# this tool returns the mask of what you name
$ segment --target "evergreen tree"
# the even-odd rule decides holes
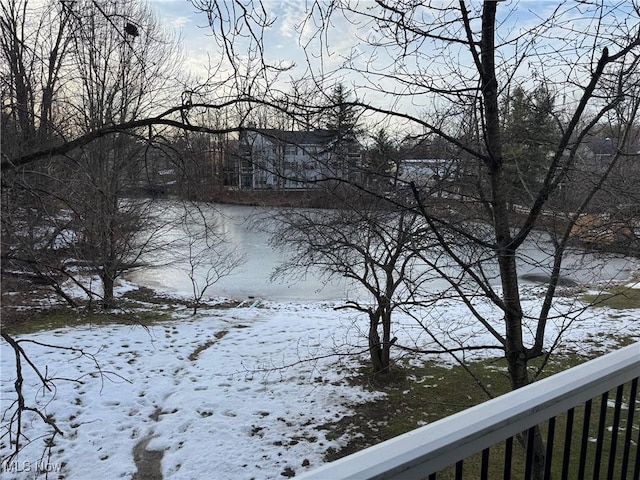
[[[358,113],[356,107],[350,104],[351,91],[347,90],[341,82],[335,86],[328,99],[326,114],[325,128],[334,134],[339,141],[355,141],[359,131],[358,120]]]
[[[367,174],[367,181],[370,185],[374,183],[380,183],[381,179],[385,183],[391,183],[397,170],[397,164],[399,160],[398,148],[397,149],[385,128],[380,128],[373,138],[373,144],[367,153],[365,164],[365,170]],[[383,180],[390,180],[387,182]]]
[[[504,124],[502,134],[503,138],[505,171],[510,185],[510,190],[509,194],[511,203],[516,205],[519,201],[527,204],[530,199],[535,197],[543,180],[542,176],[548,167],[549,157],[552,147],[559,137],[559,133],[554,116],[555,100],[553,95],[543,84],[529,93],[519,86],[504,102]]]
[[[358,137],[361,131],[358,121],[358,109],[350,103],[351,91],[345,88],[343,84],[339,83],[334,88],[328,98],[328,102],[325,111],[325,119],[324,126],[330,133],[331,168],[336,176],[344,178],[353,177],[355,172],[361,168],[360,161],[360,147],[358,141]]]

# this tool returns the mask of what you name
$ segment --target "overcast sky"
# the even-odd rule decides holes
[[[308,42],[318,27],[309,22],[306,29],[299,28],[307,14],[308,0],[262,0],[266,10],[275,23],[265,32],[264,40],[266,61],[270,63],[281,61],[295,63],[299,68],[292,74],[301,76],[307,63],[300,43]],[[220,58],[220,50],[212,36],[206,15],[200,12],[187,0],[150,0],[150,4],[164,25],[174,29],[182,36],[189,70],[203,77],[210,57],[213,64]],[[559,7],[565,11],[562,17],[564,27],[572,29],[588,51],[594,47],[583,33],[595,30],[595,20],[592,13],[585,13],[584,7],[574,0],[561,1],[541,0],[506,0],[499,5],[498,11],[499,33],[513,39],[528,28],[541,23],[552,12]],[[359,26],[340,15],[333,15],[331,34],[323,39],[323,59],[322,66],[325,72],[333,69],[341,62],[343,54],[352,50],[356,44],[358,36],[362,37],[367,34],[367,28],[356,32]],[[434,71],[439,69],[444,81],[448,68],[472,67],[472,61],[467,50],[461,48],[456,55],[455,50],[445,52],[450,58],[441,61],[436,57],[433,62]],[[603,0],[605,5],[620,19],[628,15],[627,9],[631,7],[631,0]],[[361,54],[362,60],[374,58],[378,65],[390,64],[394,59],[377,50],[372,57],[372,50],[362,52],[360,47],[356,47],[356,52]],[[386,79],[368,75],[355,80],[351,75],[346,83],[353,82],[359,92],[366,92],[366,82],[384,82]],[[527,71],[527,64],[520,64],[517,71],[524,80],[535,78],[536,71]],[[547,60],[545,75],[552,76],[560,63],[552,61],[555,55],[551,54]],[[539,53],[548,54],[555,51],[552,45],[536,45]],[[361,8],[376,4],[371,0],[358,0]],[[311,42],[309,52],[318,53],[318,42]],[[467,5],[471,8],[480,6],[480,0],[470,0]],[[601,51],[604,45],[596,45],[595,52]],[[240,44],[237,49],[238,55],[244,54]],[[512,55],[508,50],[502,49],[502,55]],[[314,60],[314,68],[319,68],[320,62]],[[426,103],[421,103],[418,108],[425,108]],[[371,102],[372,97],[363,98]],[[425,17],[431,14],[426,10]],[[441,0],[447,4],[452,2]],[[628,18],[638,18],[634,15]]]
[[[208,62],[208,55],[219,55],[219,50],[214,40],[211,36],[211,31],[206,14],[200,12],[187,0],[150,0],[150,5],[159,17],[164,25],[174,29],[182,36],[190,67],[201,73],[203,68]],[[285,60],[298,62],[303,60],[297,47],[298,37],[296,26],[305,15],[305,0],[268,0],[264,2],[270,16],[276,20],[273,26],[266,33],[265,42],[268,47],[266,52],[272,61]]]
[[[304,64],[304,58],[298,45],[302,41],[307,41],[314,30],[314,25],[308,25],[307,30],[300,31],[300,25],[306,16],[308,0],[261,0],[269,16],[275,20],[271,28],[267,29],[265,39],[266,53],[271,61],[282,60]],[[192,66],[201,65],[207,63],[207,54],[215,55],[218,51],[212,38],[206,15],[196,10],[189,0],[149,0],[150,4],[165,25],[174,29],[181,34]],[[572,0],[565,1],[551,0],[506,0],[499,5],[498,12],[501,33],[507,30],[518,30],[539,22],[560,5],[573,9],[568,13],[579,22],[586,22],[591,19],[580,18],[579,2]],[[333,15],[333,34],[326,39],[331,52],[337,54],[347,51],[354,46],[354,33],[358,25],[348,23],[341,15]],[[602,0],[609,8],[621,12],[630,7],[631,0]],[[376,5],[373,0],[358,0],[361,9]],[[470,8],[480,5],[480,0],[471,0],[467,2]],[[442,0],[443,4],[458,3]],[[224,5],[225,0],[215,0]],[[242,3],[249,4],[249,0],[243,0]]]
[[[332,34],[322,39],[322,47],[317,40],[308,43],[317,32],[316,25],[308,21],[305,28],[301,28],[307,14],[308,0],[262,0],[269,17],[275,20],[272,26],[265,31],[265,53],[267,62],[274,64],[280,62],[293,63],[299,66],[297,73],[299,76],[308,63],[300,44],[305,43],[309,44],[308,52],[317,57],[322,49],[324,71],[333,70],[342,60],[342,55],[354,48],[357,35],[357,25],[348,21],[341,15],[333,15],[332,20]],[[187,0],[150,0],[150,4],[164,25],[175,30],[182,37],[187,58],[187,63],[191,71],[200,75],[205,74],[207,64],[216,62],[220,57],[220,49],[212,37],[207,17],[204,13],[200,12]],[[554,5],[558,3],[543,0],[529,1],[525,0],[515,16],[511,14],[509,21],[513,23],[522,22],[524,18],[532,18],[529,7],[534,6],[539,12],[545,8],[545,4]],[[360,5],[367,7],[374,4],[373,0],[360,0]],[[243,53],[241,44],[236,49],[239,55]],[[505,3],[504,11],[510,10]],[[217,0],[222,3],[226,0]]]

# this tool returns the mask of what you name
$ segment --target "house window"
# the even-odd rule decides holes
[[[285,148],[285,155],[288,156],[295,156],[297,153],[297,146],[295,145],[286,145]]]

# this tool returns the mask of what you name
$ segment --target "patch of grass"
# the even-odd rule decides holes
[[[371,375],[369,367],[362,367],[358,375],[353,381],[367,389],[386,393],[384,398],[354,406],[354,414],[335,423],[323,425],[321,429],[327,429],[330,441],[347,434],[352,438],[343,449],[327,451],[326,460],[331,461],[376,444],[489,400],[488,396],[461,366],[448,366],[438,362],[428,361],[418,366],[406,356],[403,361],[395,365],[389,373],[378,376]],[[468,368],[487,388],[494,397],[511,391],[504,358],[496,358],[470,363]],[[546,365],[541,377],[548,376],[584,362],[587,358],[576,355],[553,356]],[[532,371],[540,366],[539,360],[531,365]]]
[[[13,335],[36,333],[41,331],[89,325],[122,324],[132,325],[137,324],[144,326],[172,319],[170,311],[153,311],[134,309],[127,311],[118,310],[114,311],[86,311],[59,307],[50,309],[38,310],[34,309],[16,316],[11,324],[2,326],[2,329]]]
[[[412,366],[407,357],[403,362],[397,364],[387,373],[380,375],[371,375],[369,367],[363,367],[354,381],[366,389],[384,392],[386,397],[355,406],[353,415],[342,419],[337,423],[325,425],[331,440],[346,434],[354,438],[340,451],[329,451],[326,460],[331,461],[450,415],[486,400],[487,396],[473,383],[468,375],[462,368],[444,366],[435,362],[426,362],[420,366]],[[491,382],[498,391],[508,389],[508,378],[498,369],[486,369],[479,364],[471,366],[476,373],[492,376]],[[487,362],[487,366],[492,366],[493,362]]]
[[[374,377],[367,368],[362,368],[354,381],[365,388],[385,392],[385,398],[354,406],[354,414],[335,423],[322,426],[329,432],[328,439],[335,439],[347,434],[352,438],[343,449],[327,451],[326,460],[331,461],[342,457],[458,412],[488,400],[487,395],[461,366],[446,366],[433,362],[421,364],[405,360],[397,365],[386,375]],[[510,383],[507,376],[506,363],[503,358],[494,358],[468,364],[471,372],[496,396],[510,391]],[[572,456],[569,463],[569,478],[579,478],[579,450],[584,421],[584,404],[575,408],[572,429]],[[589,358],[575,354],[552,356],[545,365],[541,378],[549,376],[587,361]],[[591,471],[596,463],[594,438],[598,438],[599,400],[594,401],[588,426],[589,438],[586,460],[587,472]],[[491,447],[489,467],[489,478],[502,478],[505,441]],[[513,442],[512,478],[523,478],[525,460],[524,450],[516,438]],[[478,478],[482,458],[479,454],[464,460],[464,478]],[[557,417],[553,442],[563,446],[567,428],[566,414]],[[555,454],[552,464],[552,478],[560,477],[562,454]],[[452,479],[456,476],[452,467],[438,473],[438,479]],[[606,446],[611,442],[611,432],[605,429],[602,437]],[[547,440],[548,426],[545,422],[541,427],[542,439]],[[541,366],[542,359],[538,359],[531,364],[532,373]],[[628,405],[630,393],[626,390],[622,405]],[[610,407],[606,419],[609,426],[613,413]],[[625,345],[630,339],[620,338],[619,343]],[[614,392],[609,392],[609,407],[614,396]],[[602,461],[605,466],[608,461],[605,453]],[[622,445],[618,444],[618,456],[622,450]],[[637,431],[637,419],[632,428]],[[620,433],[618,442],[624,435]]]
[[[102,310],[99,301],[94,300],[90,306],[87,301],[78,301],[78,307],[73,308],[61,303],[45,306],[38,303],[39,299],[51,297],[51,291],[41,286],[30,290],[15,281],[10,282],[2,278],[2,298],[1,307],[2,329],[13,335],[34,333],[39,331],[86,325],[123,324],[139,324],[144,326],[173,319],[176,312],[184,313],[186,308],[191,308],[191,300],[182,298],[176,298],[160,294],[148,288],[144,287],[129,291],[116,299],[116,308],[109,310]],[[233,308],[239,303],[229,300],[222,302],[211,302],[201,306],[216,309]]]
[[[609,345],[616,345],[616,348],[621,348],[630,345],[639,341],[640,339],[638,336],[632,336],[632,335],[621,337],[609,332],[596,332],[589,335],[587,340],[591,346],[597,348],[603,353],[612,347]]]
[[[621,285],[613,287],[602,293],[582,296],[582,300],[594,306],[601,307],[608,307],[614,309],[636,309],[640,308],[640,288],[632,288]]]

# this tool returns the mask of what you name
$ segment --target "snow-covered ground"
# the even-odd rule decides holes
[[[328,440],[320,426],[350,413],[350,406],[368,400],[374,395],[346,382],[363,357],[342,354],[364,350],[365,341],[353,313],[334,309],[335,303],[285,303],[263,302],[230,309],[205,309],[193,317],[188,310],[176,312],[174,320],[144,327],[108,324],[59,329],[17,338],[79,349],[73,352],[33,343],[22,344],[32,360],[51,377],[58,378],[53,394],[43,392],[26,364],[25,399],[28,404],[36,404],[51,414],[65,435],[56,437],[50,458],[44,460],[52,470],[62,469],[48,477],[83,480],[131,478],[136,471],[134,447],[149,438],[146,449],[163,451],[162,470],[165,479],[275,479],[293,471],[297,473],[319,466],[327,449],[344,443],[346,439]],[[640,310],[612,311],[602,308],[587,310],[570,325],[560,318],[549,325],[549,340],[563,329],[563,348],[583,352],[596,344],[584,340],[595,337],[603,351],[614,347],[613,337],[624,335],[640,336]],[[430,328],[441,329],[449,344],[496,344],[458,301],[443,301],[420,316]],[[26,415],[23,429],[30,441],[14,465],[4,465],[2,479],[32,478],[45,446],[46,431],[40,419]],[[2,342],[1,405],[3,413],[14,399],[15,361],[9,347]],[[399,313],[396,333],[400,342],[433,348],[429,338],[411,317]],[[524,307],[532,315],[540,306],[539,292],[532,287]],[[558,314],[576,305],[568,299],[557,303]],[[7,435],[0,442],[2,459],[10,452]],[[477,309],[491,314],[491,306],[479,301]]]

